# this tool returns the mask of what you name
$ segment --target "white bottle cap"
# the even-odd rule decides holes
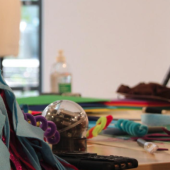
[[[59,56],[55,59],[57,59],[57,62],[65,62],[66,60],[64,54],[63,56],[63,51],[61,50],[59,50]]]

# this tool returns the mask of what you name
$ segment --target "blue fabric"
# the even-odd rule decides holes
[[[41,170],[43,168],[41,168],[38,156],[33,147],[36,147],[35,142],[33,146],[32,143],[28,140],[28,138],[32,138],[37,139],[41,142],[41,147],[37,146],[45,162],[52,166],[57,168],[60,170],[64,170],[68,169],[64,167],[53,154],[49,146],[43,139],[44,135],[44,131],[40,128],[35,126],[33,126],[26,121],[25,120],[22,112],[16,100],[15,96],[12,91],[7,85],[0,74],[0,89],[4,90],[5,92],[5,96],[8,106],[12,113],[13,121],[13,127],[16,134],[19,140],[23,147],[23,149],[33,167],[37,170]],[[1,156],[0,159],[0,163],[1,169],[5,169],[6,170],[10,169],[9,155],[10,155],[8,150],[10,134],[9,124],[8,117],[3,100],[0,97],[0,125],[1,123],[0,129],[2,133],[2,128],[4,125],[4,130],[7,141],[5,146],[1,140],[0,141],[0,152]]]
[[[10,132],[10,128],[9,124],[8,115],[4,104],[3,101],[2,97],[0,95],[0,108],[1,112],[5,117],[4,133],[6,140],[6,145],[9,149]]]
[[[2,140],[0,140],[0,164],[1,168],[0,169],[6,170],[10,170],[11,169],[10,166],[10,155],[8,149],[5,144],[4,144]],[[0,136],[2,136],[2,131],[3,127],[5,127],[6,120],[6,116],[3,115],[1,109],[0,111]]]

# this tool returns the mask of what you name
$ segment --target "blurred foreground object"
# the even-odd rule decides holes
[[[60,140],[58,144],[52,146],[52,150],[54,153],[67,152],[85,152],[87,148],[86,137],[87,130],[88,126],[88,118],[85,112],[82,108],[81,106],[74,102],[66,100],[60,100],[52,103],[46,107],[42,113],[43,117],[44,115],[48,121],[52,121],[56,124],[58,131],[60,134]]]
[[[21,110],[17,102],[14,94],[10,88],[3,79],[0,73],[0,131],[0,137],[1,135],[0,144],[0,150],[1,148],[0,157],[0,170],[12,170],[10,169],[22,170],[26,169],[33,170],[40,170],[44,169],[53,170],[77,170],[77,168],[71,165],[60,158],[53,154],[48,144],[44,140],[44,131],[40,128],[28,123],[24,118],[23,112]],[[37,123],[34,120],[34,125]],[[39,120],[36,118],[37,122]]]

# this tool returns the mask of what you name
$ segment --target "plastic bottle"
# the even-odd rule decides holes
[[[56,63],[53,66],[51,76],[50,75],[51,81],[51,92],[54,93],[71,93],[71,92],[72,86],[71,88],[72,76],[70,72],[69,73],[68,64],[67,65],[66,60],[63,54],[63,51],[61,50],[59,51],[59,55],[56,59]]]

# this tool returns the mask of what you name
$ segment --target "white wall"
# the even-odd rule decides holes
[[[96,97],[112,98],[116,97],[115,91],[120,84],[126,84],[132,86],[142,81],[147,82],[152,81],[161,83],[170,65],[170,1],[164,0],[94,0],[44,0],[44,46],[43,50],[44,54],[44,58],[43,71],[44,75],[43,86],[45,92],[50,92],[50,81],[49,83],[50,68],[54,61],[59,49],[63,49],[68,62],[70,64],[73,75],[73,92],[80,92],[83,96]]]

